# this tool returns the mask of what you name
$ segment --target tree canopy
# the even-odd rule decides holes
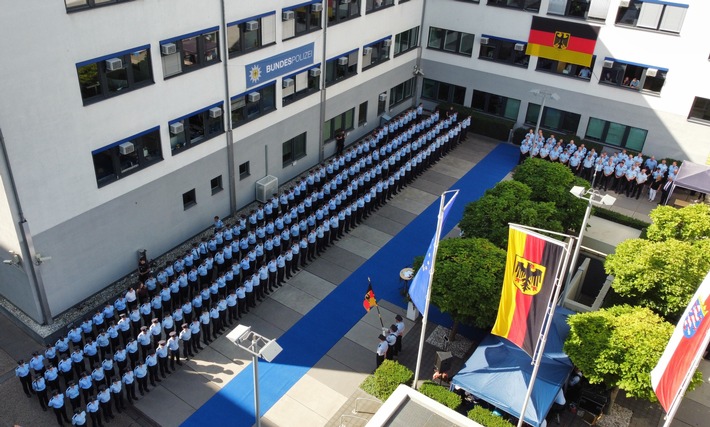
[[[705,204],[698,203],[679,209],[669,206],[660,206],[654,209],[649,215],[652,219],[652,223],[647,230],[647,239],[654,241],[665,241],[670,239],[674,239],[691,242],[710,238],[710,206]]]
[[[564,345],[564,351],[575,365],[579,367],[590,383],[600,384],[625,390],[627,395],[645,399],[653,402],[657,400],[650,381],[650,373],[660,358],[675,327],[647,308],[623,305],[597,311],[572,315],[567,319],[571,329]],[[702,374],[696,373],[691,389],[702,380]]]
[[[453,238],[441,240],[437,254],[432,289],[432,302],[443,312],[449,313],[455,321],[481,328],[489,328],[494,324],[499,303],[507,253],[485,239],[478,238],[466,239]],[[419,256],[414,263],[414,268],[418,269],[423,260]]]

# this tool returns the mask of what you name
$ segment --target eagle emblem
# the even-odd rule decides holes
[[[558,31],[557,32],[556,30],[554,39],[553,44],[554,47],[560,49],[567,49],[569,43],[570,37],[570,33]]]
[[[520,256],[516,255],[513,281],[515,286],[525,295],[536,295],[542,288],[546,267],[528,260]]]

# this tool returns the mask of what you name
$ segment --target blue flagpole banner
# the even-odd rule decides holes
[[[410,284],[409,291],[409,296],[415,306],[420,313],[424,313],[426,305],[426,300],[429,284],[431,277],[435,246],[438,244],[435,234],[431,241],[427,251],[422,265],[414,277]],[[458,192],[446,203],[443,209],[443,213],[440,220],[442,225],[444,224]]]
[[[314,63],[314,43],[311,43],[247,65],[245,66],[246,76],[246,87],[250,88],[261,84],[310,65]]]

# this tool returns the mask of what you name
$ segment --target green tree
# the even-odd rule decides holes
[[[649,215],[652,220],[652,225],[647,228],[647,239],[654,241],[665,241],[670,239],[674,239],[691,242],[710,238],[710,206],[705,204],[698,203],[679,209],[669,206],[660,206],[654,209]]]
[[[574,175],[569,168],[564,165],[534,158],[530,158],[518,166],[513,176],[514,179],[527,185],[532,191],[530,199],[534,201],[554,203],[556,214],[554,219],[560,222],[564,230],[571,230],[578,231],[583,220],[587,202],[576,197],[568,191],[574,186],[589,187],[589,182]]]
[[[494,188],[487,190],[483,197],[467,205],[462,219],[459,224],[466,237],[478,237],[487,239],[497,246],[503,248],[507,247],[508,231],[508,223],[516,223],[560,232],[563,231],[562,224],[556,219],[557,215],[555,204],[550,202],[538,202],[530,200],[532,190],[526,185],[517,181],[505,181],[497,184]]]
[[[587,379],[594,384],[603,384],[613,389],[612,397],[618,389],[625,390],[627,395],[655,402],[657,399],[651,385],[650,373],[660,358],[675,327],[647,308],[624,305],[587,313],[579,313],[569,317],[570,332],[564,344],[564,351],[575,365],[579,367]],[[692,387],[702,382],[702,373],[696,372]]]
[[[482,328],[490,328],[495,321],[500,298],[506,259],[506,252],[484,239],[479,238],[467,239],[452,238],[441,240],[437,254],[432,289],[432,301],[442,312],[449,313],[454,321],[450,338],[454,340],[459,322]],[[415,270],[420,267],[423,259],[419,256],[414,263]]]

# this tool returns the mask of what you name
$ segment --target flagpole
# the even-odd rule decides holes
[[[435,269],[435,262],[438,249],[438,243],[440,238],[441,230],[443,226],[443,217],[446,194],[452,192],[456,192],[459,190],[452,190],[442,193],[440,201],[439,213],[437,219],[437,226],[435,236],[430,272],[428,275],[428,285],[424,311],[422,318],[422,327],[420,336],[420,340],[412,388],[416,390],[421,366],[421,362],[426,333],[426,329],[432,288],[433,277]]]
[[[529,384],[521,411],[517,427],[522,427],[524,423],[525,413],[529,401],[531,397],[537,375],[549,332],[553,321],[554,314],[556,310],[556,303],[560,293],[562,281],[564,277],[564,268],[561,268],[567,263],[570,254],[569,249],[569,245],[565,243],[565,257],[559,260],[557,270],[559,273],[555,283],[554,291],[547,304],[547,317],[544,324],[544,332],[539,340],[533,353],[533,358],[532,362],[534,365]]]
[[[665,420],[663,427],[669,427],[682,401],[682,399],[698,367],[704,351],[710,342],[710,329],[706,334],[703,344],[700,348],[700,350],[695,357],[694,362],[691,369],[687,372],[681,385],[681,387],[678,393],[675,397],[667,414]]]
[[[381,314],[379,307],[379,305],[375,303],[375,306],[377,309],[378,316],[382,327],[384,330],[384,324],[382,319]],[[372,289],[371,279],[368,275],[368,284],[370,289]]]

